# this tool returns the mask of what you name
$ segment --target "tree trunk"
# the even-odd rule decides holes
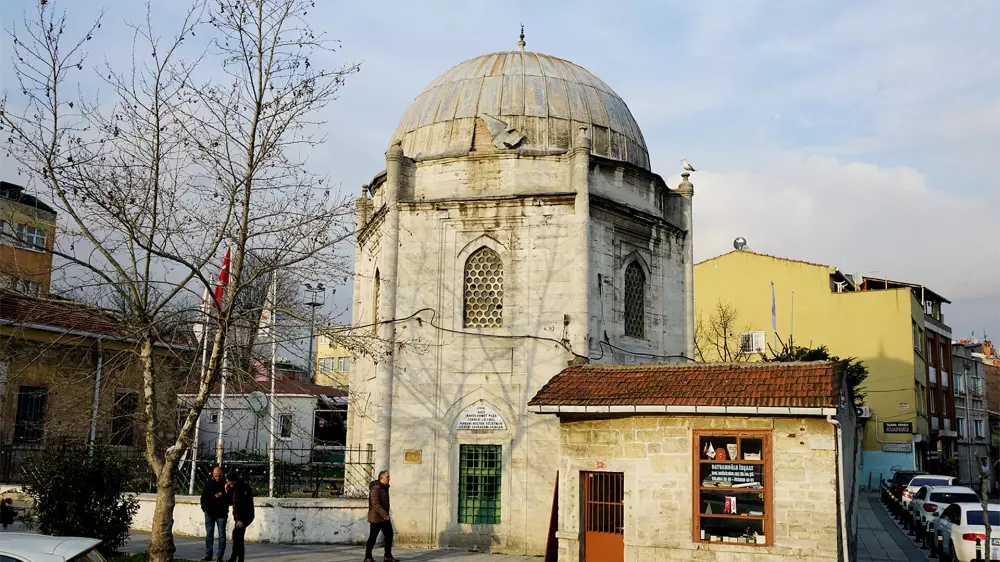
[[[176,548],[172,531],[174,519],[173,515],[176,501],[175,496],[174,480],[173,476],[159,475],[157,481],[157,487],[156,502],[151,527],[151,538],[149,544],[149,562],[172,562]],[[169,466],[165,466],[162,472],[171,474],[175,471]]]

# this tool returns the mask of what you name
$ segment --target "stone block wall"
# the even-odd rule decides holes
[[[838,560],[836,464],[834,428],[822,418],[675,417],[638,417],[584,421],[562,421],[560,435],[559,562],[579,562],[582,550],[581,497],[581,471],[624,472],[625,559],[648,562],[753,560],[758,561],[799,560]],[[703,543],[693,541],[693,446],[694,430],[771,430],[772,450],[773,545],[768,547],[731,544]]]

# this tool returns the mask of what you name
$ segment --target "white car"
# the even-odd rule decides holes
[[[941,542],[944,552],[939,556],[943,560],[963,562],[975,560],[975,542],[977,538],[981,540],[983,557],[986,558],[987,550],[985,543],[985,527],[981,503],[963,503],[953,504],[944,509],[939,518],[937,532],[943,537]],[[992,528],[989,560],[1000,558],[1000,504],[989,504],[989,520]]]
[[[962,486],[922,486],[911,499],[910,508],[918,517],[921,525],[926,526],[927,521],[935,521],[944,509],[952,503],[976,503],[980,501],[978,494],[970,488]]]
[[[916,475],[903,490],[902,497],[903,506],[904,510],[908,509],[912,498],[922,486],[950,486],[955,485],[957,478],[952,476],[938,475]]]
[[[0,542],[0,562],[106,562],[105,558],[95,549],[102,542],[96,539],[73,537],[57,537],[25,533],[3,533]]]

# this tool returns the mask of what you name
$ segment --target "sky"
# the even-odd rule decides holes
[[[891,279],[926,285],[953,302],[943,310],[956,338],[1000,334],[1000,1],[861,1],[549,2],[337,2],[318,0],[310,23],[342,45],[319,63],[361,62],[361,72],[349,78],[337,101],[323,112],[328,142],[309,155],[314,169],[328,174],[340,188],[354,194],[384,167],[384,150],[405,108],[431,80],[461,61],[489,52],[515,49],[520,23],[525,24],[527,49],[566,59],[585,67],[611,86],[629,107],[644,134],[654,170],[676,187],[683,157],[695,165],[695,251],[698,261],[726,252],[741,235],[756,252],[833,265],[846,272],[877,272]],[[132,36],[125,23],[145,19],[143,4],[130,0],[62,1],[76,24],[92,20],[103,6],[106,23],[91,45],[92,61],[125,62]],[[33,8],[35,0],[6,0],[0,4],[0,21],[5,29]],[[186,3],[154,1],[155,20],[167,34]],[[10,89],[10,38],[0,41],[2,89]],[[12,166],[0,159],[0,175],[12,182]],[[346,287],[335,295],[343,310],[350,291]]]

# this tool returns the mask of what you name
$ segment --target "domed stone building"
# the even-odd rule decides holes
[[[569,365],[591,362],[680,362],[693,355],[691,184],[686,180],[674,191],[651,168],[645,140],[625,102],[598,77],[570,61],[524,50],[523,35],[518,50],[488,54],[461,63],[432,81],[404,113],[386,151],[386,167],[364,189],[357,207],[358,230],[352,321],[377,335],[385,351],[374,358],[359,358],[351,377],[349,441],[352,446],[375,445],[376,470],[391,469],[393,518],[399,545],[459,547],[518,554],[544,554],[549,533],[559,458],[559,426],[555,417],[528,414],[527,402],[546,382]]]

